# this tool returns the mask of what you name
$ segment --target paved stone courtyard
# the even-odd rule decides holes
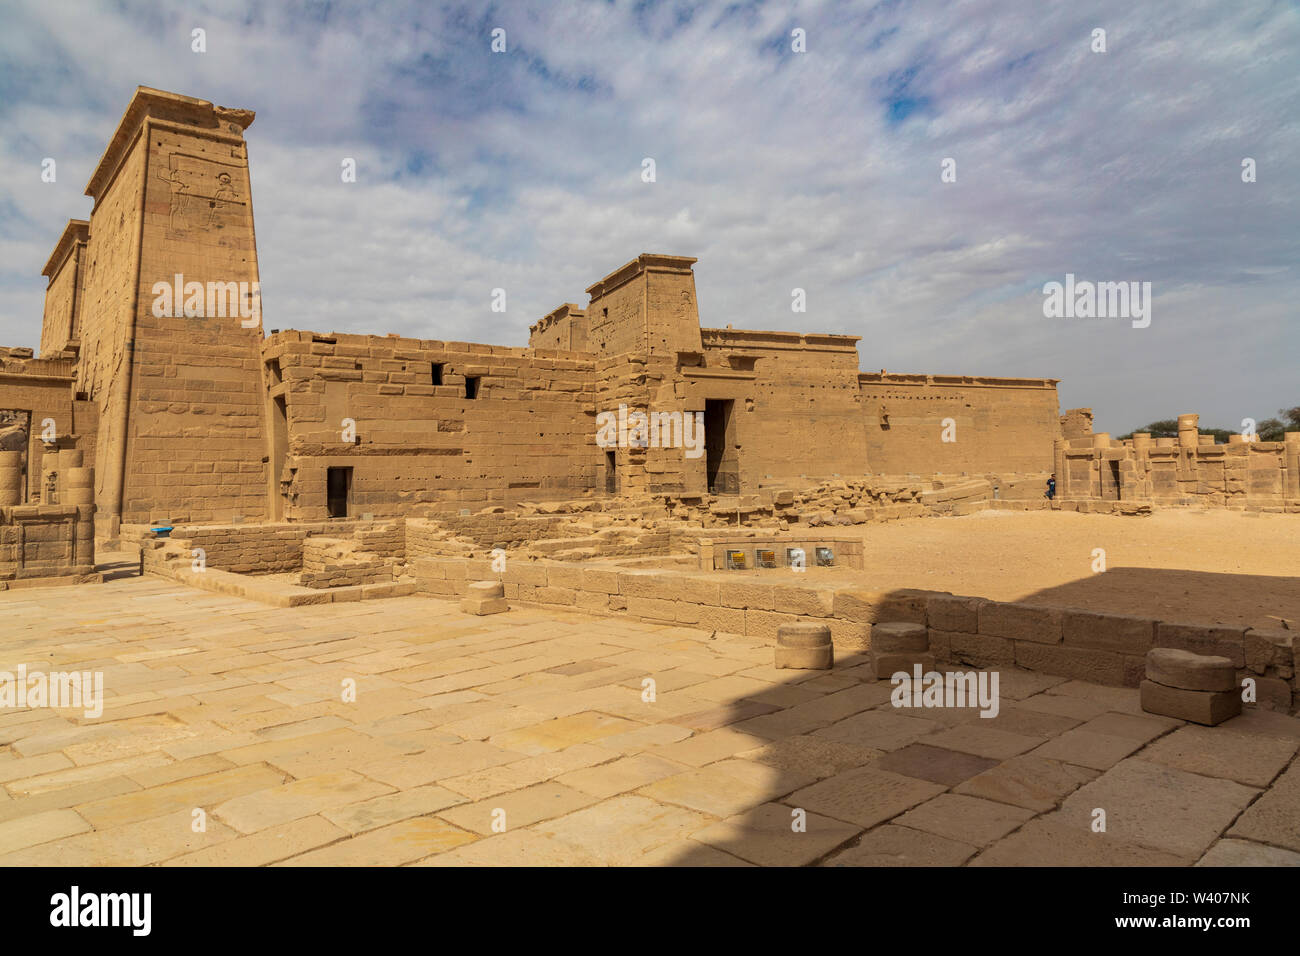
[[[1300,865],[1300,720],[1256,709],[1213,729],[1141,713],[1137,692],[1011,670],[1001,672],[1001,712],[992,720],[965,709],[901,710],[890,705],[890,684],[871,679],[864,659],[842,654],[832,672],[777,671],[769,644],[704,631],[522,609],[481,619],[464,615],[454,603],[415,597],[278,610],[149,578],[118,579],[99,586],[0,592],[0,669],[103,671],[107,699],[102,717],[88,720],[78,709],[0,711],[0,863],[7,865],[1180,865]],[[1092,832],[1096,809],[1105,810],[1106,833]],[[807,815],[802,833],[792,827],[797,808]]]

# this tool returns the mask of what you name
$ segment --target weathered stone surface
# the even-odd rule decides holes
[[[849,770],[791,794],[783,802],[793,807],[801,808],[866,828],[874,826],[942,792],[945,788],[937,784],[894,773],[872,766]]]
[[[1157,625],[1155,646],[1180,649],[1200,654],[1227,657],[1237,669],[1245,666],[1244,637],[1245,628],[1216,627],[1163,622]]]
[[[1032,756],[1053,759],[1099,770],[1106,770],[1142,746],[1142,741],[1131,737],[1097,733],[1075,728],[1066,732],[1031,752]]]
[[[1066,609],[1061,620],[1064,645],[1094,648],[1126,654],[1142,654],[1151,648],[1155,632],[1155,621],[1148,618],[1099,613],[1080,610]]]
[[[1255,703],[1260,708],[1285,714],[1291,711],[1293,700],[1293,692],[1289,682],[1276,677],[1252,677],[1255,687]]]
[[[906,622],[925,624],[927,599],[925,592],[911,592],[904,590],[885,592],[838,590],[835,595],[834,612],[836,617],[851,621],[874,624],[878,622]]]
[[[502,597],[485,598],[470,596],[461,599],[460,608],[465,613],[480,616],[505,612],[509,610],[509,606],[506,600]]]
[[[965,781],[955,788],[955,792],[1011,804],[1041,813],[1055,808],[1062,798],[1097,776],[1099,772],[1087,768],[1031,754],[1014,757]]]
[[[1173,854],[1189,861],[1197,859],[1255,797],[1259,790],[1230,781],[1215,779],[1147,762],[1139,758],[1126,760],[1066,798],[1061,807],[1061,818],[1087,833],[1099,808],[1106,812],[1104,838]]]
[[[828,625],[806,622],[794,622],[780,625],[777,630],[777,646],[787,648],[819,648],[832,645],[832,634]]]
[[[1107,833],[1093,833],[1087,820],[1081,824],[1072,815],[1068,817],[1060,810],[1027,822],[1021,829],[996,843],[970,862],[974,867],[1041,866],[1103,866],[1107,867],[1172,866],[1188,865],[1188,858],[1122,841]]]
[[[931,632],[945,634],[947,638],[948,659],[956,663],[968,664],[975,667],[992,669],[1013,666],[1015,662],[1015,644],[1009,639],[982,634],[962,632]]]
[[[948,786],[953,786],[996,765],[997,761],[965,753],[920,743],[915,743],[887,754],[878,760],[874,766],[895,773]]]
[[[979,633],[1012,640],[1046,644],[1059,644],[1062,639],[1063,609],[1020,604],[988,601],[978,607]]]
[[[696,832],[693,839],[755,864],[766,866],[800,866],[814,861],[861,832],[857,825],[814,813],[805,812],[802,818],[805,829],[793,829],[794,809],[783,804],[767,803],[745,814],[732,817]]]
[[[894,819],[896,824],[928,832],[956,841],[986,846],[1005,836],[1036,815],[1034,811],[1010,805],[969,796],[953,794],[942,794]]]
[[[1296,825],[1300,817],[1300,763],[1294,763],[1275,781],[1270,790],[1260,796],[1240,817],[1228,832],[1228,836],[1271,844],[1300,852],[1300,826]]]
[[[923,716],[927,711],[914,712],[898,710],[888,711],[872,710],[848,718],[813,732],[815,737],[823,737],[844,743],[886,751],[898,749],[944,727],[941,723]]]
[[[959,725],[930,736],[925,742],[930,745],[968,753],[992,759],[1004,760],[1032,749],[1042,743],[1042,737],[1018,734],[994,728],[989,720],[981,719]]]
[[[467,597],[483,599],[498,598],[504,597],[504,587],[501,581],[491,580],[470,582],[467,586]]]
[[[1162,647],[1152,649],[1146,653],[1145,666],[1146,679],[1171,688],[1200,691],[1233,691],[1237,687],[1234,664],[1228,658],[1202,654],[1174,648]]]
[[[926,653],[878,653],[873,651],[871,658],[872,667],[877,679],[882,680],[891,679],[897,672],[904,672],[914,677],[914,668],[919,665],[923,674],[933,671],[935,667],[935,660],[933,655]]]
[[[1221,839],[1213,845],[1195,865],[1201,867],[1293,867],[1300,866],[1300,853],[1249,841],[1236,839]]]
[[[1212,726],[1241,714],[1242,704],[1240,696],[1236,691],[1217,692],[1174,689],[1148,680],[1141,683],[1141,700],[1143,709],[1149,712]]]
[[[927,629],[924,625],[902,622],[874,623],[870,631],[871,649],[874,654],[910,654],[927,652],[929,643]]]
[[[1259,674],[1265,674],[1269,669],[1294,668],[1294,632],[1278,628],[1249,628],[1244,635],[1245,666]]]
[[[1125,658],[1118,653],[1089,648],[1039,644],[1029,641],[1016,641],[1015,646],[1015,664],[1033,670],[1039,670],[1080,680],[1109,686],[1124,686],[1126,682]]]
[[[912,828],[888,824],[872,830],[863,836],[858,843],[827,858],[821,865],[842,867],[853,866],[871,867],[906,866],[948,867],[961,865],[977,852],[978,848],[968,843],[952,840]]]
[[[829,644],[819,647],[789,647],[779,646],[774,649],[775,659],[775,666],[779,669],[831,669],[833,664],[833,648]]]
[[[1251,786],[1266,787],[1300,749],[1300,741],[1235,731],[1226,726],[1207,727],[1193,725],[1184,727],[1154,742],[1142,752],[1141,759],[1201,775],[1229,779]]]
[[[978,610],[984,599],[980,598],[942,595],[930,597],[927,603],[927,622],[929,627],[940,630],[973,633],[978,632]]]

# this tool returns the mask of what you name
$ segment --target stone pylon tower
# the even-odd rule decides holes
[[[81,340],[77,387],[100,407],[96,496],[103,536],[115,538],[119,522],[228,520],[236,514],[255,521],[268,515],[267,445],[260,348],[263,335],[249,169],[243,132],[255,117],[251,111],[221,108],[206,101],[142,87],[137,90],[85,190],[94,200],[79,309]]]

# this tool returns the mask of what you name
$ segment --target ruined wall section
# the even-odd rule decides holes
[[[859,376],[869,472],[879,474],[1039,473],[1053,471],[1055,442],[1061,431],[1056,381],[1052,379],[1008,379],[984,377],[866,373]],[[947,432],[956,440],[945,441],[945,419],[951,419],[955,427]]]
[[[573,303],[567,303],[554,310],[530,328],[529,347],[535,349],[550,349],[562,351],[588,351],[588,327],[586,311]]]
[[[33,359],[31,349],[0,349],[0,412],[21,412],[27,424],[26,436],[10,435],[0,446],[0,451],[18,451],[22,453],[20,467],[23,473],[21,501],[3,503],[24,504],[49,503],[42,493],[42,475],[46,472],[47,444],[51,452],[70,450],[81,453],[81,464],[76,467],[94,468],[96,460],[97,413],[93,402],[75,400],[73,389],[74,367],[71,358]],[[11,426],[0,430],[7,434],[16,430]],[[52,432],[54,440],[48,443],[43,439]]]
[[[707,490],[703,436],[694,419],[686,419],[705,406],[689,398],[690,390],[674,357],[642,353],[626,353],[596,360],[596,407],[599,412],[624,419],[628,424],[615,447],[600,448],[604,458],[602,473],[604,493],[621,495],[666,494],[704,494]],[[639,435],[633,413],[645,415],[646,433]],[[615,470],[610,472],[611,455]]]
[[[857,337],[705,328],[702,332],[705,368],[683,370],[691,385],[692,405],[704,408],[704,399],[732,400],[739,456],[741,491],[749,491],[765,485],[810,483],[819,479],[863,474],[868,465],[858,384]]]
[[[1119,441],[1102,432],[1063,438],[1056,443],[1056,467],[1059,496],[1067,500],[1144,501],[1169,505],[1220,506],[1236,510],[1300,512],[1300,432],[1286,432],[1282,442],[1247,441],[1242,434],[1230,434],[1228,444],[1216,444],[1213,436],[1199,434],[1197,414],[1179,415],[1179,437],[1154,438],[1148,433],[1135,433],[1131,439]]]
[[[283,401],[286,446],[272,461],[285,519],[318,520],[328,517],[327,469],[351,468],[348,515],[389,517],[535,500],[579,497],[596,489],[599,458],[594,439],[594,385],[591,355],[388,337],[284,331],[268,337],[262,351],[268,366],[267,400],[273,417]],[[346,441],[350,420],[354,435]]]

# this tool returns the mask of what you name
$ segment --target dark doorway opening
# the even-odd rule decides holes
[[[709,492],[715,494],[739,494],[739,476],[738,457],[735,447],[734,400],[705,400],[705,424],[706,470]]]
[[[480,378],[476,376],[467,376],[465,380],[465,395],[466,399],[477,399],[479,394],[480,386]]]
[[[439,386],[443,385],[443,363],[432,363],[431,368],[431,385],[435,386]]]
[[[283,519],[283,506],[284,500],[281,494],[280,483],[287,454],[288,441],[287,406],[284,396],[276,396],[272,402],[272,449],[269,478],[273,517],[277,520]]]
[[[1118,500],[1120,496],[1120,464],[1118,460],[1103,461],[1103,469],[1102,476],[1103,480],[1102,497],[1107,500]]]
[[[353,469],[349,467],[329,467],[327,471],[327,506],[329,518],[348,518]]]
[[[605,451],[605,490],[607,494],[614,495],[618,493],[618,478],[616,464],[616,456],[613,450]]]

